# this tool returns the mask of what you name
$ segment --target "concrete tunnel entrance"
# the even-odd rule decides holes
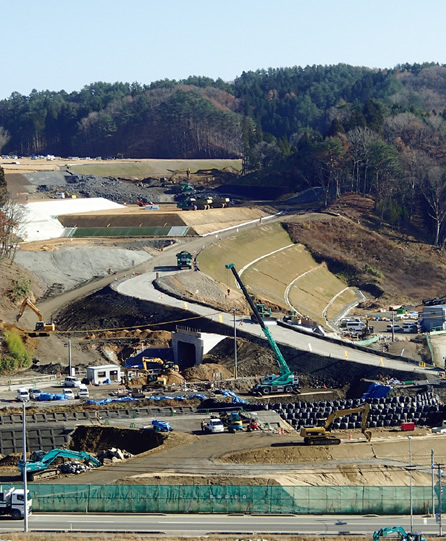
[[[174,359],[180,370],[193,366],[201,364],[204,355],[208,352],[227,336],[209,333],[204,333],[190,329],[177,327],[176,331],[172,333],[172,344]]]
[[[179,342],[177,350],[177,363],[181,370],[183,370],[190,367],[195,366],[196,362],[196,348],[194,344],[183,342]]]

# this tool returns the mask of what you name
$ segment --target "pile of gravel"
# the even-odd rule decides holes
[[[93,279],[105,277],[110,269],[112,273],[127,269],[149,260],[152,256],[143,250],[131,250],[115,247],[111,248],[89,247],[84,248],[67,246],[63,249],[52,251],[18,251],[15,259],[17,263],[41,279],[44,284],[49,288],[54,284],[58,284],[58,292],[68,291]]]
[[[36,191],[51,194],[57,189],[65,190],[69,193],[85,198],[96,198],[101,197],[120,204],[128,203],[133,204],[143,198],[153,203],[168,202],[173,202],[174,198],[173,194],[165,193],[166,189],[161,186],[159,181],[154,179],[147,179],[140,181],[127,181],[112,177],[103,177],[92,175],[76,175],[69,172],[45,171],[25,175],[28,181],[37,187]]]

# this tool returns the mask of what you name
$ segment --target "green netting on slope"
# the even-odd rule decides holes
[[[156,236],[167,236],[172,226],[152,226],[150,227],[90,227],[70,228],[69,232],[69,236],[74,238],[95,237],[142,237],[147,236],[151,237]]]
[[[46,485],[30,484],[29,488],[33,498],[33,507],[34,511],[57,512],[98,512],[151,513],[155,512],[172,513],[276,513],[315,514],[325,513],[352,514],[368,513],[385,514],[408,514],[410,510],[410,487],[354,487],[348,486],[334,487],[258,486],[236,486],[190,485],[186,486],[168,485],[153,486],[129,485]],[[431,509],[431,487],[412,487],[413,513],[425,513]]]

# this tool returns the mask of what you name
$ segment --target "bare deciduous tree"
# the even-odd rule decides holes
[[[2,150],[7,144],[10,141],[11,137],[8,131],[2,126],[0,126],[0,152],[1,154]]]
[[[22,236],[22,231],[25,221],[25,212],[23,206],[19,204],[9,197],[8,197],[0,209],[0,258],[8,258],[12,260],[14,259],[15,253]]]

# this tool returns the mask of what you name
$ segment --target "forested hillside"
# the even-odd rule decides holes
[[[245,185],[276,187],[278,194],[298,191],[311,186],[322,186],[322,202],[325,206],[343,192],[353,192],[373,197],[379,221],[418,230],[435,245],[443,245],[446,216],[446,67],[436,64],[402,65],[390,70],[377,70],[340,64],[335,66],[314,66],[261,70],[243,73],[232,84],[199,76],[180,81],[163,80],[147,85],[120,83],[94,83],[77,92],[34,91],[27,97],[14,92],[8,99],[0,101],[0,147],[3,153],[78,156],[169,158],[243,158]]]

